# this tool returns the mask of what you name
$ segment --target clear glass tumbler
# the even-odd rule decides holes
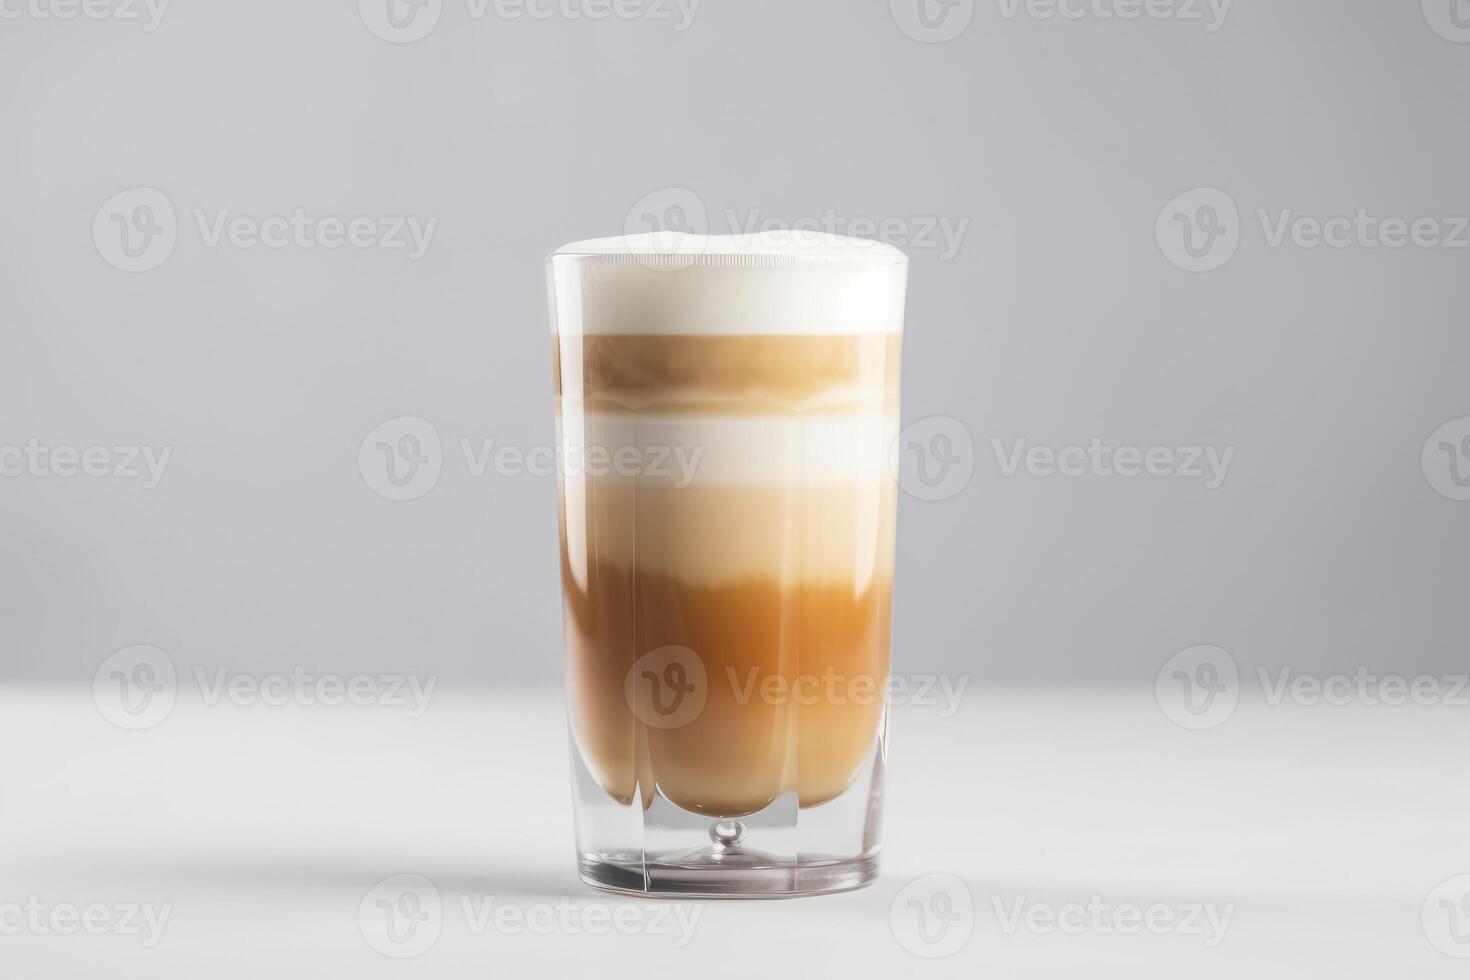
[[[560,523],[567,677],[580,874],[592,885],[641,894],[774,897],[839,891],[860,886],[876,876],[886,736],[897,487],[892,458],[898,433],[900,358],[907,260],[896,248],[864,240],[794,232],[739,236],[642,236],[579,242],[548,258],[558,414]]]

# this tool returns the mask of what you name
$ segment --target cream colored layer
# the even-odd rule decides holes
[[[782,587],[798,584],[840,584],[858,594],[892,578],[897,490],[893,478],[810,485],[678,487],[618,478],[590,478],[567,481],[562,501],[564,547],[569,578],[578,588],[587,588],[593,566],[669,577],[687,585],[712,586],[761,579]]]
[[[587,412],[574,399],[562,399],[557,423],[565,491],[572,491],[571,481],[582,476],[616,476],[652,484],[758,486],[816,485],[877,482],[893,474],[899,428],[898,408],[862,414],[754,416],[646,416]]]

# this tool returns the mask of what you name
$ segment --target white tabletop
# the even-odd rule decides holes
[[[777,902],[653,903],[607,896],[581,885],[574,872],[562,699],[556,691],[437,692],[421,718],[400,707],[208,705],[186,695],[156,728],[125,732],[102,717],[88,692],[16,687],[0,690],[0,975],[9,980],[121,977],[470,977],[748,975],[1036,977],[1467,977],[1470,950],[1470,878],[1470,800],[1469,707],[1274,705],[1248,692],[1233,717],[1215,729],[1189,732],[1169,721],[1150,692],[972,689],[953,718],[930,706],[895,709],[881,881],[848,896]],[[395,875],[423,876],[442,908],[412,940],[423,950],[407,961],[374,923],[375,885]]]

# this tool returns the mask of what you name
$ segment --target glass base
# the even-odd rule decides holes
[[[703,853],[686,854],[677,859],[645,860],[635,855],[583,855],[578,863],[581,880],[602,890],[648,897],[719,898],[789,898],[845,892],[866,886],[878,876],[877,856],[848,859],[814,859],[795,864],[752,851],[721,849],[716,845]]]
[[[615,892],[649,897],[782,898],[836,893],[860,888],[877,878],[887,721],[883,714],[873,744],[845,791],[819,804],[802,806],[794,789],[782,793],[759,810],[734,816],[694,812],[673,803],[657,785],[646,803],[636,794],[628,803],[612,798],[601,786],[573,744],[573,779],[580,877],[590,885]]]

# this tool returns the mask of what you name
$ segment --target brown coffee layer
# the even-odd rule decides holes
[[[564,567],[569,696],[574,729],[583,759],[610,795],[625,804],[659,794],[687,810],[719,816],[740,816],[762,809],[786,791],[796,790],[801,806],[814,806],[841,794],[873,750],[883,710],[882,690],[889,673],[891,586],[886,579],[858,592],[849,585],[785,584],[766,578],[708,588],[600,564],[582,590]],[[671,646],[678,647],[679,673],[670,675],[663,663],[646,672],[638,670],[641,657]],[[670,708],[671,728],[653,712]],[[677,698],[697,699],[685,706]]]
[[[901,336],[897,334],[863,334],[859,335],[674,335],[560,335],[554,346],[556,394],[582,399],[586,411],[604,413],[714,414],[783,411],[858,411],[896,402],[899,391]]]
[[[582,757],[611,796],[626,803],[660,794],[690,811],[733,817],[760,810],[784,792],[795,791],[805,807],[840,795],[873,751],[883,709],[881,691],[889,672],[895,498],[891,480],[836,486],[693,487],[647,486],[627,479],[580,480],[581,492],[562,500],[562,565],[571,716]],[[645,658],[676,646],[677,674]],[[672,694],[688,686],[699,703],[690,718]]]

